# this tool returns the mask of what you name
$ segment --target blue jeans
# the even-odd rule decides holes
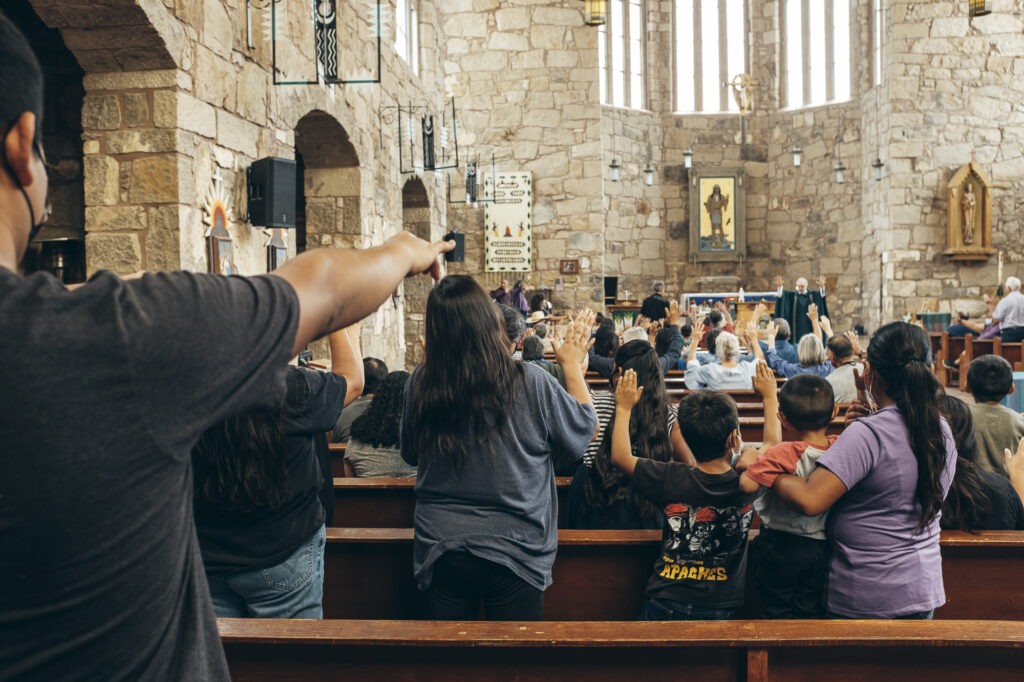
[[[266,568],[249,570],[227,574],[207,576],[215,615],[221,618],[274,618],[323,619],[322,603],[324,570],[325,526],[321,527],[299,546],[293,554],[279,564]]]
[[[716,609],[685,604],[665,599],[653,598],[648,598],[645,602],[639,618],[642,621],[704,620],[728,620],[733,618],[735,610],[731,608]]]

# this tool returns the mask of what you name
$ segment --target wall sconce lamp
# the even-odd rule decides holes
[[[841,160],[837,160],[837,161],[833,169],[836,174],[836,184],[844,184],[844,172],[846,169]]]
[[[609,166],[610,170],[610,178],[612,182],[618,182],[620,179],[620,169],[621,167],[617,159],[613,158],[613,159]]]
[[[692,168],[692,164],[693,150],[689,146],[683,151],[684,163],[684,168],[688,169]]]
[[[605,25],[607,13],[606,6],[606,0],[585,0],[584,19],[584,23],[588,26],[598,26]]]
[[[652,152],[651,145],[647,144],[647,164],[644,170],[644,178],[646,186],[652,186],[654,183],[654,179],[655,171],[652,164]]]
[[[793,158],[793,167],[800,167],[802,159],[802,148],[798,145],[794,145],[791,150]]]
[[[876,156],[876,158],[871,165],[874,170],[874,178],[876,181],[880,181],[882,177],[882,169],[884,165],[880,158]]]
[[[969,0],[969,16],[972,18],[989,14],[991,11],[989,0]]]

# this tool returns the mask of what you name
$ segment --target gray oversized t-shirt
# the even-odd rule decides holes
[[[298,301],[289,284],[274,276],[248,278],[180,273],[149,274],[129,282],[103,271],[80,289],[69,292],[51,276],[39,273],[25,279],[0,268],[0,431],[0,680],[228,680],[228,672],[212,610],[193,521],[191,450],[200,433],[216,422],[243,411],[271,408],[284,400],[285,370],[297,329]]]
[[[430,587],[434,562],[447,551],[465,549],[477,556],[504,566],[537,589],[545,589],[551,582],[551,571],[557,547],[557,496],[551,456],[553,447],[561,447],[574,461],[581,458],[598,424],[592,407],[575,401],[544,369],[522,362],[525,380],[506,412],[509,423],[508,434],[503,438],[497,430],[490,439],[494,452],[470,452],[459,475],[448,460],[416,451],[413,436],[413,405],[422,368],[415,369],[407,383],[401,434],[401,455],[407,463],[418,466],[413,572],[421,590]]]

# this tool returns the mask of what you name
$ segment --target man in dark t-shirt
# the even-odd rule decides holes
[[[177,273],[148,274],[128,282],[108,272],[97,272],[87,284],[71,292],[47,273],[20,278],[17,267],[45,215],[47,184],[41,141],[42,79],[39,66],[21,33],[0,13],[0,203],[0,381],[0,624],[0,680],[156,679],[177,680],[227,680],[228,673],[212,611],[193,521],[190,450],[204,429],[231,415],[281,404],[287,360],[311,341],[365,317],[386,300],[405,276],[419,272],[439,273],[438,255],[454,246],[453,242],[429,244],[405,233],[367,251],[319,249],[295,258],[273,274],[249,278]]]

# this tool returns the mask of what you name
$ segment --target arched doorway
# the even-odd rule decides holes
[[[430,278],[416,277],[405,280],[404,284],[405,302],[405,317],[406,367],[411,368],[423,361],[423,353],[417,338],[425,332],[425,319],[426,303],[431,287]],[[403,229],[425,240],[430,241],[430,205],[426,189],[420,177],[411,177],[404,186],[402,193]]]
[[[4,7],[5,14],[25,35],[42,68],[45,83],[42,140],[49,168],[49,196],[54,211],[31,246],[25,260],[26,274],[41,270],[49,271],[67,283],[83,282],[86,274],[84,240],[85,195],[83,165],[82,120],[84,71],[66,46],[60,31],[49,27],[40,19],[27,0],[13,0]]]

